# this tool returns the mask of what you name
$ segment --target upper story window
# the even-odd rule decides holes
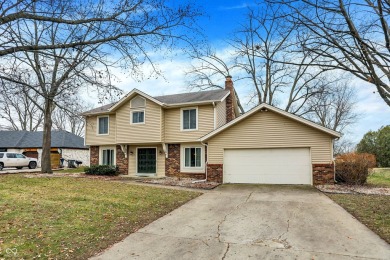
[[[144,124],[145,122],[145,110],[146,102],[145,98],[144,98],[140,96],[135,96],[130,102],[130,123],[133,124]]]
[[[197,112],[197,108],[191,108],[189,109],[182,109],[182,130],[196,130],[197,128],[197,118],[198,120]]]
[[[98,134],[101,135],[105,135],[109,134],[109,117],[107,116],[100,116],[102,117],[98,117]]]
[[[145,113],[142,109],[142,111],[132,111],[131,114],[131,123],[134,124],[143,124],[145,121]]]

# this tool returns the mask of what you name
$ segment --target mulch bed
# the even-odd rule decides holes
[[[176,186],[190,188],[203,189],[210,190],[220,185],[220,183],[214,182],[196,182],[200,180],[189,178],[185,178],[167,177],[163,177],[165,178],[151,179],[153,178],[141,179],[137,179],[134,181],[144,183],[161,185],[170,186]]]
[[[383,195],[390,196],[390,188],[372,187],[373,186],[363,185],[340,185],[334,184],[336,185],[317,185],[316,188],[323,192],[327,193],[350,194],[358,194],[377,195]]]

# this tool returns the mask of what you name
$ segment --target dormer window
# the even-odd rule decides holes
[[[182,130],[197,130],[197,123],[198,119],[197,112],[197,108],[187,108],[181,110],[182,114]]]

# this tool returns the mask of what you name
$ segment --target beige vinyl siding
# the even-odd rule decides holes
[[[235,148],[282,148],[307,147],[311,147],[311,157],[312,163],[328,163],[332,161],[332,140],[331,136],[313,128],[283,116],[271,111],[265,112],[260,111],[218,134],[208,141],[209,159],[209,164],[222,164],[224,149]]]
[[[160,108],[160,112],[161,116],[160,121],[161,119],[161,142],[165,142],[165,110],[162,108]]]
[[[145,118],[144,116],[145,124],[130,124],[130,102],[127,102],[120,107],[116,112],[117,122],[117,132],[116,143],[144,143],[161,142],[161,124],[160,120],[161,116],[160,107],[159,105],[147,99],[146,100],[146,107],[139,107],[134,110],[140,110],[145,109]]]
[[[116,122],[116,118],[115,114],[110,114],[109,117],[109,134],[107,135],[98,135],[97,132],[97,116],[87,116],[86,119],[86,132],[85,141],[86,145],[100,145],[115,144]]]
[[[156,154],[157,158],[156,172],[156,176],[161,177],[165,176],[165,155],[163,151],[163,149],[161,145],[151,144],[149,145],[144,145],[136,146],[130,145],[129,148],[128,160],[129,158],[128,172],[129,176],[136,176],[137,172],[137,162],[136,164],[137,158],[137,148],[147,147],[150,148],[157,148]],[[161,151],[163,152],[160,156],[159,152]],[[130,152],[133,152],[133,155],[130,155]]]
[[[197,124],[198,128],[197,130],[185,131],[181,131],[181,108],[167,109],[165,111],[165,142],[168,143],[193,142],[198,140],[201,137],[210,132],[214,129],[214,107],[211,105],[204,105],[202,106],[197,106],[198,110],[198,120]],[[187,108],[193,108],[192,106]]]
[[[225,98],[222,102],[218,102],[216,106],[216,128],[218,128],[225,124],[226,124],[226,100]]]

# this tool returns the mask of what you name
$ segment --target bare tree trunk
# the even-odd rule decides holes
[[[42,150],[41,165],[41,172],[44,173],[52,173],[51,164],[51,138],[52,120],[51,116],[53,109],[52,110],[53,105],[48,99],[45,103],[44,117],[43,138]]]

